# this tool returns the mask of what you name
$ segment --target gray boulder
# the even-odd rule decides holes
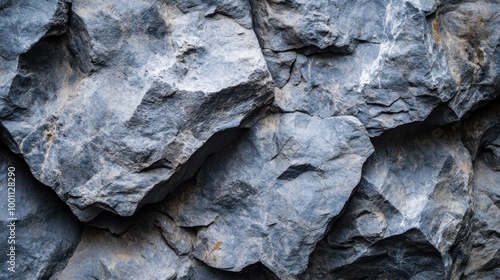
[[[386,133],[374,142],[375,152],[366,163],[361,183],[342,217],[334,223],[331,230],[318,246],[312,256],[308,271],[302,277],[306,279],[457,279],[463,270],[469,249],[465,238],[470,232],[470,215],[472,208],[473,175],[471,158],[467,150],[460,141],[460,134],[458,130],[436,128],[431,130],[427,128],[428,132],[412,133],[407,128]]]
[[[78,220],[72,215],[70,210],[49,187],[43,185],[32,176],[28,167],[23,160],[9,152],[5,145],[0,144],[0,180],[2,187],[0,194],[0,234],[2,238],[0,245],[0,261],[2,265],[0,272],[0,279],[46,279],[55,272],[61,270],[79,242],[82,227]],[[9,168],[14,168],[13,172],[9,175]],[[14,189],[8,189],[8,182]]]
[[[498,96],[500,86],[498,41],[500,37],[498,14],[500,7],[497,1],[405,1],[401,2],[385,0],[371,1],[359,0],[355,1],[337,0],[309,1],[294,0],[290,1],[253,1],[256,31],[277,87],[275,105],[278,110],[289,112],[298,111],[321,116],[355,115],[363,123],[372,136],[377,136],[389,129],[405,124],[424,120],[434,112],[433,117],[443,124],[457,120],[467,112],[475,109]]]
[[[104,210],[128,217],[144,204],[159,201],[181,182],[193,176],[209,154],[224,146],[237,135],[234,129],[250,125],[248,118],[271,98],[271,80],[255,34],[251,28],[250,7],[231,2],[223,3],[184,3],[149,1],[76,1],[72,4],[68,29],[64,35],[41,40],[20,56],[18,69],[8,92],[4,94],[0,106],[0,119],[13,146],[27,161],[35,177],[53,188],[82,221],[88,221]]]
[[[177,224],[186,227],[201,227],[194,242],[193,255],[210,266],[229,271],[240,271],[247,266],[260,262],[282,279],[294,278],[305,270],[309,256],[316,244],[324,235],[330,221],[339,215],[360,179],[362,165],[372,152],[372,147],[366,132],[359,121],[352,117],[319,118],[300,113],[271,115],[255,125],[240,140],[209,159],[199,173],[195,183],[176,192],[160,206],[161,211],[167,212]]]

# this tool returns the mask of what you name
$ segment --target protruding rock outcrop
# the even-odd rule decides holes
[[[213,5],[213,9],[235,13],[236,20],[227,17],[207,14],[208,5],[183,8],[181,4],[146,1],[135,1],[125,4],[120,1],[75,1],[71,6],[68,30],[63,36],[42,39],[19,57],[19,64],[9,90],[3,95],[0,110],[0,120],[8,131],[16,147],[26,160],[37,178],[54,189],[81,220],[88,221],[104,210],[130,216],[145,203],[158,201],[185,179],[193,176],[208,154],[227,144],[232,139],[228,135],[208,145],[209,139],[218,133],[245,126],[243,122],[270,99],[270,77],[256,37],[250,25],[250,10],[227,4]]]

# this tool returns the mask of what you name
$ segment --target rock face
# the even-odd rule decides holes
[[[42,38],[45,37],[60,35],[66,31],[67,25],[69,4],[62,1],[54,0],[48,1],[3,1],[0,4],[0,14],[2,18],[0,22],[0,36],[2,40],[0,47],[0,95],[2,98],[1,103],[4,107],[5,98],[9,93],[11,84],[16,74],[19,64],[19,56],[27,51]]]
[[[500,231],[500,223],[498,218],[500,214],[500,201],[498,193],[498,186],[500,186],[500,174],[499,170],[487,165],[482,159],[478,159],[475,164],[474,168],[475,174],[475,188],[474,197],[476,204],[473,220],[473,231],[471,239],[472,246],[471,255],[465,270],[466,279],[494,279],[500,277],[500,249],[498,246],[500,239],[499,235]]]
[[[126,234],[116,238],[111,232],[98,230],[93,228],[86,228],[79,246],[66,267],[57,278],[62,279],[173,279],[176,275],[178,267],[182,265],[174,250],[167,244],[160,231],[148,220],[138,221]],[[168,217],[163,218],[150,216],[150,218],[166,224],[168,221]],[[189,242],[189,238],[184,241]]]
[[[5,144],[0,144],[0,179],[2,188],[0,194],[0,214],[2,242],[0,244],[2,268],[0,272],[0,279],[46,279],[55,272],[63,268],[66,262],[79,242],[82,227],[78,220],[73,216],[68,208],[49,187],[43,185],[32,176],[27,165],[21,159],[9,152]],[[13,272],[8,269],[12,267]]]
[[[500,279],[500,209],[500,3],[495,0],[369,0],[210,0],[156,1],[81,0],[11,1],[0,1],[0,142],[0,180],[8,182],[8,166],[16,165],[18,182],[17,272],[0,271],[1,279],[413,279]],[[1,203],[2,236],[9,236],[7,203]],[[4,261],[9,243],[0,242]],[[8,203],[8,188],[0,196]]]
[[[71,259],[63,271],[50,279],[201,279],[268,279],[268,271],[264,268],[258,266],[250,267],[239,273],[224,272],[209,267],[189,255],[195,235],[192,230],[179,227],[166,215],[157,211],[153,211],[143,215],[133,227],[121,236],[117,236],[107,231],[89,227],[85,229],[82,235],[82,240]]]
[[[359,121],[352,117],[338,117],[321,119],[300,113],[279,115],[272,115],[257,124],[236,144],[232,145],[224,152],[209,159],[197,175],[197,187],[187,188],[167,201],[162,207],[178,224],[187,227],[204,227],[197,233],[197,240],[194,244],[193,255],[212,267],[234,271],[238,271],[251,264],[259,261],[283,279],[301,273],[307,266],[309,254],[313,251],[315,244],[324,234],[329,222],[338,216],[360,178],[362,165],[373,149],[366,132]]]
[[[276,92],[276,106],[283,111],[301,111],[320,116],[354,115],[359,118],[373,137],[398,125],[424,120],[435,108],[448,113],[443,116],[445,122],[456,120],[470,110],[497,96],[500,83],[498,44],[500,33],[497,28],[499,21],[497,15],[500,8],[497,1],[468,1],[462,4],[455,1],[407,1],[401,2],[388,0],[366,1],[329,0],[317,1],[294,0],[290,1],[253,1],[256,30],[271,70],[279,88]]]
[[[216,134],[236,128],[270,97],[270,78],[255,35],[251,29],[249,9],[244,7],[235,8],[230,4],[212,6],[215,14],[206,14],[210,7],[159,3],[155,1],[136,1],[124,5],[119,1],[114,2],[76,1],[72,6],[68,30],[65,35],[40,41],[19,58],[19,66],[0,107],[2,121],[38,179],[55,189],[58,194],[81,220],[89,220],[104,209],[123,215],[132,215],[141,203],[158,201],[178,184],[193,175],[206,157],[205,153],[215,151],[229,141],[230,136],[209,145],[208,140]],[[218,15],[218,10],[234,13],[237,21]]]
[[[500,179],[500,118],[499,103],[490,105],[479,114],[466,121],[463,131],[464,135],[464,142],[476,159],[474,163],[474,194],[475,208],[472,220],[472,233],[469,241],[472,247],[470,252],[470,256],[465,269],[465,279],[494,279],[500,277],[500,246],[500,222],[499,218],[500,212],[500,197],[499,193]]]
[[[341,219],[336,222],[327,236],[320,244],[313,255],[306,279],[372,278],[397,279],[433,279],[456,278],[456,266],[463,267],[463,252],[457,246],[470,230],[469,215],[472,204],[473,175],[471,156],[460,140],[460,134],[449,129],[449,134],[440,128],[435,128],[429,133],[409,133],[405,130],[393,132],[376,139],[375,152],[366,165],[362,181]]]
[[[289,278],[298,275],[306,269],[309,255],[314,249],[316,242],[322,238],[329,222],[338,216],[360,179],[362,165],[373,150],[367,134],[359,121],[352,117],[338,117],[322,119],[298,113],[280,115],[271,115],[258,123],[236,143],[208,160],[198,174],[196,185],[186,186],[156,207],[159,211],[168,213],[144,218],[146,225],[139,222],[119,238],[113,238],[111,233],[97,233],[91,230],[85,232],[83,241],[66,269],[61,275],[61,279],[67,279],[74,275],[111,279],[119,279],[125,269],[142,273],[139,269],[143,260],[137,263],[130,263],[114,255],[125,255],[133,262],[143,254],[152,267],[141,268],[151,272],[146,279],[169,279],[182,272],[189,254],[212,267],[237,272],[255,263],[261,263],[281,278]],[[96,250],[100,252],[101,264],[82,265]],[[138,248],[128,248],[125,243],[139,241]],[[184,228],[200,228],[195,235]],[[152,224],[161,229],[155,231]],[[161,231],[165,240],[161,239]],[[127,264],[126,268],[120,266]]]

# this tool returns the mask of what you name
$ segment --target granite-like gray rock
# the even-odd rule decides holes
[[[471,245],[470,255],[465,268],[464,279],[496,279],[500,277],[500,165],[500,105],[498,101],[489,105],[469,119],[465,120],[462,128],[464,136],[464,142],[475,158],[474,165],[474,211],[472,219],[472,232],[469,238]]]
[[[499,96],[500,80],[500,30],[498,26],[500,22],[498,15],[500,11],[500,3],[495,0],[477,0],[475,1],[447,1],[439,11],[436,24],[438,32],[435,32],[435,36],[445,51],[447,68],[452,78],[453,94],[447,105],[458,118],[463,117],[467,111],[476,109]]]
[[[474,197],[475,207],[472,222],[473,228],[470,240],[472,247],[470,252],[468,261],[465,267],[464,279],[498,279],[500,276],[500,210],[500,171],[486,164],[481,157],[474,162]]]
[[[273,275],[260,266],[253,266],[240,273],[232,273],[218,270],[209,267],[189,255],[195,234],[192,230],[179,227],[166,215],[155,211],[149,211],[142,214],[135,225],[122,235],[115,235],[108,231],[90,227],[86,227],[82,235],[82,240],[67,265],[62,272],[55,275],[50,279],[70,280],[75,279],[114,279],[118,280],[127,279],[162,279],[199,280],[225,279],[229,280],[238,279],[272,279]]]
[[[0,261],[2,265],[0,272],[0,279],[46,279],[55,272],[62,269],[78,243],[82,227],[78,220],[74,217],[69,209],[49,187],[43,185],[32,176],[27,165],[23,161],[9,151],[5,145],[0,144],[0,183],[2,187],[0,191],[0,235],[2,239],[0,243]]]
[[[0,140],[9,148],[0,145],[0,179],[5,182],[9,163],[18,167],[17,275],[1,269],[1,279],[372,279],[500,279],[500,198],[500,4],[498,0],[168,0],[74,0],[0,0]],[[8,235],[8,202],[0,204],[3,237]],[[8,243],[1,243],[0,261],[5,264]],[[6,191],[0,197],[7,202]]]
[[[256,32],[260,39],[262,48],[278,52],[303,49],[315,51],[329,51],[345,53],[351,53],[359,41],[368,41],[381,42],[384,31],[384,17],[389,1],[383,0],[370,1],[360,0],[351,1],[345,0],[324,0],[314,1],[302,0],[282,1],[278,0],[262,1],[251,0],[256,28]],[[366,15],[370,15],[370,18],[362,18]]]
[[[232,271],[239,271],[252,264],[260,262],[282,279],[293,278],[305,270],[309,256],[316,244],[324,235],[330,221],[339,215],[360,179],[362,165],[372,152],[372,146],[366,132],[359,121],[352,117],[319,118],[300,113],[273,114],[256,124],[237,142],[210,158],[198,174],[196,183],[177,192],[159,206],[178,224],[185,227],[201,227],[194,242],[193,255],[211,267]]]
[[[419,133],[412,132],[407,128],[387,133],[374,141],[375,152],[366,163],[361,183],[341,218],[334,223],[331,230],[318,246],[312,256],[308,271],[303,275],[303,279],[457,279],[463,269],[470,248],[463,244],[471,229],[470,218],[472,207],[473,174],[471,158],[467,150],[460,141],[460,133],[449,128],[438,128],[430,129],[426,127]]]
[[[0,107],[2,107],[16,73],[19,63],[19,55],[27,51],[38,41],[43,37],[48,37],[62,34],[66,29],[68,17],[68,10],[69,4],[65,1],[58,0],[36,1],[11,1],[10,0],[0,2],[0,38],[2,38],[0,45]]]
[[[233,129],[251,124],[244,123],[256,110],[267,103],[271,96],[271,80],[256,37],[251,27],[250,5],[237,5],[246,1],[202,3],[144,1],[125,2],[119,1],[75,1],[71,6],[68,30],[64,35],[41,40],[19,58],[19,66],[8,92],[4,95],[0,104],[0,120],[20,152],[28,163],[36,178],[53,188],[81,220],[88,221],[104,210],[126,216],[131,215],[143,204],[159,201],[182,181],[194,175],[208,155],[227,144],[236,134]]]
[[[141,219],[127,232],[120,236],[115,235],[108,231],[90,227],[86,227],[82,235],[82,239],[75,252],[65,268],[60,274],[54,276],[53,279],[129,279],[175,279],[179,268],[182,264],[173,249],[169,247],[160,231],[154,224],[154,220],[159,220],[163,217],[153,217],[153,212],[148,219]]]
[[[499,71],[500,59],[498,44],[500,37],[498,13],[500,9],[498,2],[482,0],[461,2],[453,1],[392,1],[388,0],[366,1],[329,0],[315,1],[294,0],[290,1],[253,1],[256,31],[277,87],[275,103],[277,110],[288,112],[298,111],[321,116],[355,115],[363,123],[372,136],[376,136],[389,129],[405,124],[424,120],[435,110],[443,113],[441,124],[457,120],[469,111],[475,109],[498,96],[500,85]]]

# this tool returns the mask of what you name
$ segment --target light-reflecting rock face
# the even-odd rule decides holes
[[[0,117],[18,150],[26,159],[38,179],[55,189],[59,196],[69,204],[75,214],[82,220],[89,220],[104,209],[123,215],[132,215],[140,204],[157,201],[188,177],[193,175],[206,157],[205,153],[222,147],[231,137],[209,144],[208,140],[216,134],[240,127],[246,118],[269,100],[271,80],[256,37],[251,28],[249,7],[236,8],[229,4],[213,7],[226,10],[240,17],[238,21],[207,14],[205,5],[183,9],[182,5],[161,3],[157,1],[135,1],[128,3],[101,1],[78,1],[72,4],[67,31],[64,35],[41,40],[19,58],[17,72],[11,82],[10,90],[4,94],[0,106]]]
[[[373,137],[389,129],[405,124],[424,120],[435,110],[440,111],[440,122],[449,122],[461,117],[467,112],[498,96],[500,57],[498,50],[498,42],[500,38],[498,14],[500,7],[496,1],[469,1],[462,3],[455,1],[398,1],[386,0],[368,1],[362,0],[352,1],[334,0],[312,1],[295,0],[291,1],[251,1],[255,8],[256,30],[277,86],[275,106],[284,111],[301,111],[320,116],[354,115],[360,119]]]
[[[0,215],[3,225],[0,236],[8,236],[8,165],[19,166],[18,273],[0,270],[1,279],[296,279],[500,279],[499,227],[500,163],[500,2],[496,0],[139,0],[0,0],[0,142]],[[8,244],[0,240],[0,260],[6,260]]]
[[[198,174],[196,186],[189,187],[166,201],[161,208],[181,225],[189,227],[204,226],[197,234],[193,255],[213,267],[234,271],[239,271],[250,264],[261,262],[280,277],[289,277],[300,274],[307,266],[309,254],[313,251],[315,244],[323,237],[329,222],[338,216],[360,179],[362,165],[372,152],[372,147],[367,134],[359,121],[352,117],[337,117],[321,119],[300,113],[272,115],[258,123],[236,143],[219,155],[212,156]]]

